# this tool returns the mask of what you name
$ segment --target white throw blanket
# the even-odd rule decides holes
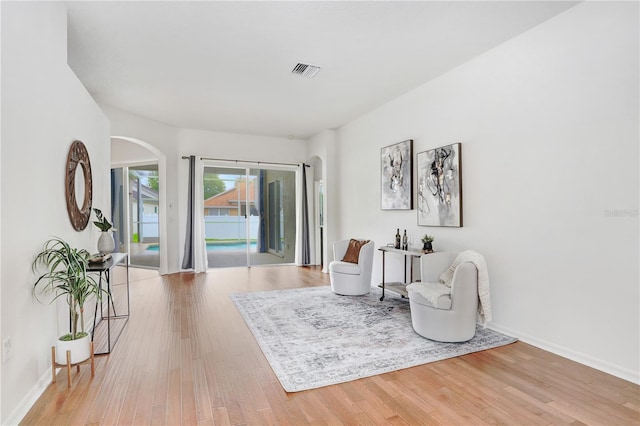
[[[434,306],[438,306],[438,300],[441,296],[451,294],[451,288],[444,284],[439,282],[435,283],[424,283],[418,282],[407,285],[406,289],[407,291],[412,290],[419,294],[432,304]]]
[[[470,262],[474,264],[478,271],[478,295],[479,299],[478,314],[478,319],[481,324],[486,325],[492,318],[490,300],[490,287],[487,267],[484,257],[476,251],[471,250],[467,250],[462,252],[456,257],[451,266],[454,268],[460,264],[466,262]]]

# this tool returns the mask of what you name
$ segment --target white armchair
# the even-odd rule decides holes
[[[478,270],[475,264],[471,262],[460,263],[454,270],[450,288],[438,282],[443,272],[448,270],[458,253],[446,252],[437,252],[421,256],[420,262],[421,274],[421,282],[410,284],[407,288],[410,304],[412,323],[414,330],[422,336],[432,340],[447,342],[461,342],[470,340],[475,334],[478,310]]]
[[[374,250],[374,242],[370,241],[362,246],[360,249],[357,263],[343,261],[351,240],[347,239],[334,242],[333,246],[334,260],[329,264],[331,288],[334,293],[342,295],[362,295],[370,293]]]

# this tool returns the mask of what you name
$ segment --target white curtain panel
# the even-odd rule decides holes
[[[302,266],[302,220],[303,204],[302,189],[302,167],[305,167],[301,162],[296,173],[296,183],[295,187],[296,195],[296,233],[295,256],[294,261],[297,266]]]
[[[303,193],[303,175],[302,171],[305,166],[304,163],[300,163],[296,175],[296,239],[295,264],[299,266],[303,265],[303,216],[304,208],[303,204],[304,200]],[[314,206],[313,193],[313,182],[314,170],[313,166],[308,166],[306,169],[307,182],[306,183],[308,207],[309,229],[309,244],[311,252],[311,265],[313,262],[314,233],[312,232],[314,224],[313,221],[313,210]]]
[[[195,170],[194,201],[194,222],[193,226],[194,256],[194,272],[206,272],[208,268],[208,262],[205,235],[204,210],[204,162],[200,159],[196,157]]]

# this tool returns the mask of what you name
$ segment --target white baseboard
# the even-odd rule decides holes
[[[27,394],[5,421],[2,425],[18,425],[33,406],[41,395],[42,395],[51,382],[52,373],[50,367],[41,377],[35,385],[30,390]]]
[[[524,342],[563,357],[631,382],[640,385],[640,372],[631,370],[611,363],[567,348],[520,332],[515,330],[492,323],[486,327],[516,338]]]

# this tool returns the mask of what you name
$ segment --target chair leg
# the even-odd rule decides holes
[[[69,350],[66,351],[67,369],[67,376],[68,388],[72,387],[71,386],[71,351]]]
[[[55,383],[56,381],[56,359],[55,346],[53,346],[51,347],[52,367],[52,383]]]
[[[94,355],[94,351],[93,340],[90,344],[91,362],[91,377],[93,378],[95,374]]]

